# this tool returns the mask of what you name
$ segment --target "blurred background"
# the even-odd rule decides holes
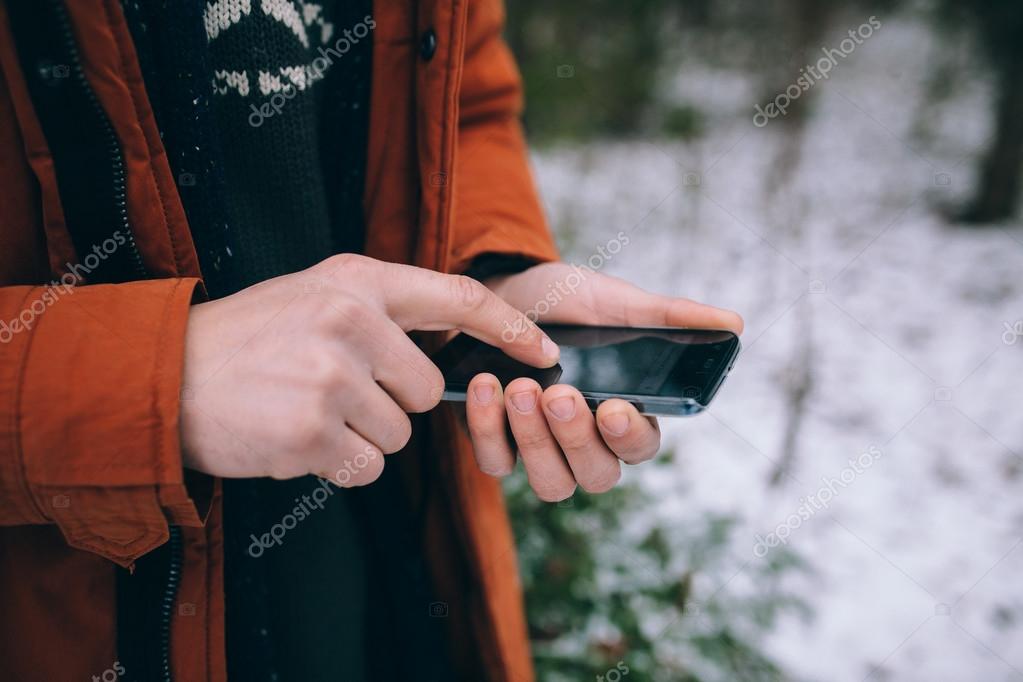
[[[527,121],[537,179],[566,261],[582,263],[622,230],[631,241],[602,268],[650,289],[734,308],[747,319],[743,354],[708,414],[692,419],[662,420],[663,452],[656,462],[628,470],[621,488],[604,496],[577,495],[557,506],[538,503],[519,474],[506,485],[520,549],[534,651],[540,680],[875,680],[1023,680],[1023,236],[1017,207],[1023,146],[1023,2],[1002,0],[981,3],[830,0],[645,0],[572,2],[510,1],[508,37],[527,82]]]

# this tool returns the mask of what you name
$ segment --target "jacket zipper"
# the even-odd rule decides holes
[[[183,545],[181,529],[177,526],[170,526],[170,556],[167,577],[161,603],[160,625],[161,651],[160,669],[163,682],[172,682],[172,677],[170,661],[171,627],[174,606],[181,579],[183,552]]]
[[[120,226],[124,231],[131,258],[135,276],[139,279],[149,279],[150,275],[145,266],[130,225],[127,207],[126,186],[126,171],[120,144],[115,131],[85,75],[67,11],[62,0],[53,0],[64,43],[72,60],[71,69],[102,124],[113,171],[114,202],[118,215]]]
[[[62,0],[52,0],[59,22],[63,40],[71,59],[74,76],[81,86],[102,125],[113,172],[114,205],[129,248],[134,276],[139,279],[150,279],[151,275],[145,265],[129,221],[126,187],[127,180],[125,165],[120,144],[115,131],[85,75],[67,11]],[[172,525],[169,530],[169,563],[160,604],[160,671],[163,682],[173,682],[170,655],[171,631],[173,612],[181,579],[183,559],[183,541],[180,527]]]

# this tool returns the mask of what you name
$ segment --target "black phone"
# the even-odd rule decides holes
[[[477,374],[487,372],[495,375],[504,387],[518,377],[531,377],[544,388],[557,383],[572,385],[581,392],[591,410],[607,399],[620,398],[632,403],[642,414],[680,416],[697,414],[708,406],[735,362],[741,348],[738,337],[730,331],[666,328],[613,327],[558,324],[541,324],[541,328],[560,346],[560,362],[551,368],[539,369],[514,360],[499,350],[463,333],[454,338],[432,357],[446,379],[442,400],[465,402],[469,382]]]

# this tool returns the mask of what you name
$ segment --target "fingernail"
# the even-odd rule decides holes
[[[536,402],[536,395],[535,391],[526,391],[517,393],[511,395],[511,401],[514,407],[521,413],[527,413],[533,410]]]
[[[558,360],[560,353],[558,346],[550,339],[546,335],[542,337],[541,345],[544,355],[556,361]]]
[[[613,413],[602,418],[601,423],[605,430],[616,436],[621,436],[626,432],[629,426],[629,417],[622,413]]]
[[[571,419],[575,416],[576,408],[576,404],[573,398],[569,396],[565,396],[554,399],[548,403],[547,407],[552,414],[558,419],[562,421],[567,421]]]
[[[477,402],[481,404],[488,404],[492,399],[495,393],[493,385],[483,383],[485,384],[480,384],[474,387],[474,394]]]

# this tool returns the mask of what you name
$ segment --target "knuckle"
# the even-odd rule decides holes
[[[408,402],[408,406],[411,411],[415,413],[421,413],[429,411],[439,404],[444,391],[445,383],[438,370],[434,376],[425,377],[420,381],[421,389],[413,392],[409,397]]]
[[[420,412],[427,412],[433,409],[439,405],[443,396],[445,385],[443,381],[438,381],[434,382],[430,382],[427,395],[423,405],[421,407]]]
[[[439,403],[439,399],[435,401],[429,391],[422,391],[413,393],[407,400],[408,409],[413,413],[424,413],[434,408]]]
[[[347,459],[337,471],[334,476],[334,482],[343,487],[357,487],[367,485],[377,480],[383,472],[384,464],[384,458],[382,453],[370,447],[365,450],[370,454],[363,454],[364,460],[359,456]]]
[[[513,309],[508,314],[513,318],[512,322],[518,331],[517,336],[519,341],[523,343],[538,343],[541,336],[541,332],[534,321],[530,316]]]
[[[503,418],[499,420],[495,417],[485,413],[481,413],[470,403],[466,409],[466,425],[470,436],[474,444],[482,445],[486,447],[498,447],[502,445],[506,428],[506,423]]]
[[[604,493],[614,488],[621,478],[621,469],[616,460],[604,466],[596,473],[580,483],[584,490],[590,493]]]
[[[644,463],[653,459],[656,454],[656,451],[630,451],[618,455],[623,462],[630,465],[636,465]]]
[[[335,453],[331,458],[338,463],[323,478],[327,479],[334,485],[344,488],[351,488],[355,486],[361,486],[376,480],[379,475],[384,463],[384,457],[380,450],[370,445],[363,445],[360,450],[356,444],[356,450],[352,453],[343,445],[339,453]]]
[[[655,457],[660,448],[659,438],[656,434],[650,435],[632,435],[615,449],[620,452],[621,458],[631,464],[638,464],[649,460]]]
[[[438,405],[441,401],[446,384],[441,371],[430,362],[424,376],[427,389],[427,397],[424,412],[432,409]]]
[[[345,382],[348,374],[337,356],[326,345],[320,344],[304,351],[304,365],[318,388],[313,389],[325,394],[329,390]]]
[[[342,331],[353,332],[360,331],[369,321],[372,314],[368,305],[354,296],[347,295],[338,297],[332,303],[333,309],[329,312],[341,317],[340,326]]]
[[[343,280],[351,277],[352,271],[366,266],[372,260],[360,254],[346,253],[334,255],[327,259],[334,272],[338,273]]]
[[[548,435],[539,430],[533,429],[529,429],[514,433],[515,441],[520,449],[532,452],[545,449],[549,446],[551,442]]]
[[[585,454],[597,445],[593,436],[585,432],[573,429],[569,429],[563,433],[556,433],[557,440],[564,452],[574,454]]]
[[[470,405],[466,409],[466,425],[472,440],[478,443],[494,443],[498,442],[497,435],[497,427],[492,419],[487,419],[485,415],[479,415],[474,406]],[[504,428],[503,422],[500,428]]]
[[[385,454],[391,454],[399,451],[405,447],[411,438],[412,434],[412,429],[411,422],[406,415],[402,415],[401,419],[396,419],[387,435],[382,439],[381,448]]]
[[[472,278],[465,275],[456,275],[452,277],[451,283],[454,298],[463,307],[474,312],[484,306],[489,298],[489,292],[484,285]]]
[[[314,376],[318,378],[321,392],[321,398],[325,400],[332,391],[346,387],[352,379],[351,374],[343,365],[332,358],[328,359],[330,360],[319,363],[319,368],[317,372]]]
[[[659,449],[659,445],[656,443],[650,443],[636,450],[632,458],[632,462],[639,463],[651,460],[655,457]]]
[[[338,318],[334,305],[327,297],[319,296],[300,296],[291,305],[295,315],[294,322],[296,327],[300,325],[307,333],[297,340],[306,349],[322,346],[324,339],[331,337],[339,327]]]

